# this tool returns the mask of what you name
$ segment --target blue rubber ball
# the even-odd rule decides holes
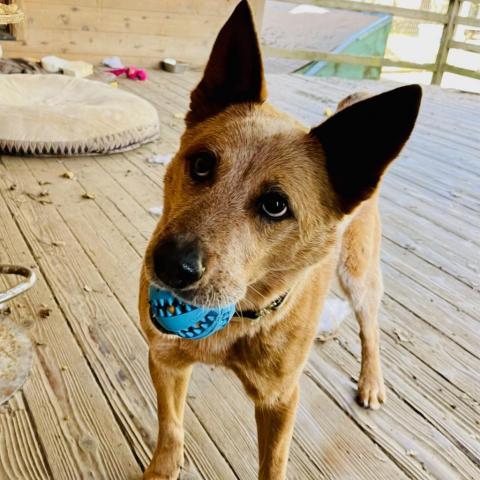
[[[186,339],[201,339],[209,336],[225,327],[234,315],[235,309],[234,305],[216,308],[202,307],[198,307],[187,304],[175,297],[169,292],[151,285],[149,289],[149,297],[151,316],[152,320],[157,327],[169,333],[174,334]]]

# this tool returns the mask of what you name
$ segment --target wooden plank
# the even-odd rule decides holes
[[[163,0],[160,2],[157,0],[142,0],[141,9],[147,13],[154,12],[173,13],[200,14],[216,16],[219,15],[219,11],[225,10],[225,15],[228,15],[228,11],[236,6],[236,0],[203,0],[195,2],[188,0]],[[101,3],[97,0],[28,0],[29,3],[43,5],[46,9],[51,5],[68,5],[80,7],[99,7],[106,10],[111,9],[132,10],[132,2],[129,0],[101,0]]]
[[[412,62],[393,60],[384,57],[376,56],[360,56],[305,50],[293,50],[273,47],[266,45],[262,45],[262,49],[265,56],[279,57],[293,59],[301,59],[307,61],[326,61],[334,63],[344,63],[356,65],[360,65],[380,67],[384,66],[391,67],[391,66],[409,69],[413,69],[429,71],[434,71],[435,65],[430,63],[420,64]]]
[[[43,456],[35,431],[35,426],[31,417],[28,412],[22,393],[19,392],[5,405],[0,406],[0,477],[5,480],[29,479],[36,480],[42,480],[51,476],[51,472]]]
[[[351,321],[341,329],[339,341],[314,346],[306,371],[327,394],[350,415],[353,421],[361,427],[381,449],[385,451],[410,478],[420,479],[435,478],[474,478],[478,470],[479,446],[474,436],[478,419],[475,405],[462,404],[457,400],[463,393],[454,389],[438,375],[434,374],[390,338],[382,335],[382,356],[388,399],[382,410],[372,413],[364,410],[354,403],[360,356],[359,339]]]
[[[389,173],[393,175],[401,177],[413,185],[417,185],[421,187],[426,191],[439,195],[446,199],[454,199],[456,203],[466,208],[474,215],[480,213],[480,203],[479,201],[464,194],[461,188],[451,188],[430,178],[428,174],[415,174],[412,170],[397,164]]]
[[[465,76],[479,80],[480,80],[480,72],[466,69],[448,64],[446,65],[445,66],[445,71],[459,75]],[[480,27],[480,23],[479,21],[479,25]]]
[[[310,433],[306,438],[311,441],[302,445],[312,459],[314,458],[326,479],[344,478],[361,480],[371,478],[399,479],[408,477],[389,456],[387,452],[383,451],[369,436],[362,427],[363,436],[353,435],[353,431],[351,418],[344,409],[340,414],[335,412],[333,406],[335,402],[328,393],[323,390],[323,385],[315,382],[307,375],[302,375],[301,384],[301,399],[296,429],[300,431],[306,428]]]
[[[477,348],[480,341],[480,318],[473,317],[463,312],[455,306],[446,301],[439,295],[429,290],[419,283],[415,281],[401,271],[391,267],[389,263],[383,261],[382,270],[384,275],[385,291],[398,302],[406,307],[414,315],[420,318],[434,329],[442,333],[473,356],[480,360],[480,353]],[[414,301],[413,298],[422,298],[423,301]],[[475,291],[471,290],[471,295],[475,295]]]
[[[401,177],[391,175],[386,178],[384,184],[390,186],[387,188],[382,188],[383,198],[414,215],[422,218],[426,221],[430,222],[449,233],[454,238],[458,237],[462,240],[469,242],[472,246],[476,245],[480,246],[480,229],[474,221],[470,222],[456,216],[448,210],[448,206],[446,212],[442,212],[435,208],[434,200],[423,195],[427,202],[421,206],[414,203],[408,193],[412,188],[406,187],[402,190],[396,187],[396,183],[402,183]],[[443,198],[445,207],[449,204]],[[476,215],[471,215],[472,221]],[[390,179],[395,178],[393,183]],[[455,211],[461,210],[458,207]],[[386,183],[389,179],[390,183]]]
[[[47,9],[44,5],[34,3],[29,6],[28,13],[28,30],[37,29],[55,30],[59,36],[64,30],[120,33],[134,42],[137,34],[176,38],[181,37],[208,38],[216,36],[224,21],[223,16],[214,16],[210,15],[164,12],[160,11],[146,12],[140,9],[123,10],[114,8],[106,9],[95,7],[84,7],[50,4]]]
[[[383,233],[386,237],[436,266],[449,273],[470,287],[476,290],[480,287],[478,278],[477,263],[471,259],[475,257],[473,252],[478,251],[474,246],[468,245],[468,242],[448,243],[449,236],[432,225],[430,233],[423,220],[411,215],[405,215],[398,209],[393,208],[386,202],[380,202],[380,209],[384,226]],[[461,252],[462,244],[472,252],[473,257],[467,253]],[[438,234],[437,238],[432,237]]]
[[[34,288],[15,302],[23,308],[13,309],[12,318],[25,322],[25,318],[30,318],[33,340],[36,344],[37,361],[34,362],[30,379],[22,388],[53,475],[57,478],[77,478],[78,472],[91,472],[95,475],[104,477],[110,475],[121,478],[139,474],[140,470],[94,378],[87,365],[74,337],[49,290],[43,272],[37,272],[39,279]],[[4,212],[0,226],[3,250],[1,257],[2,261],[23,263],[29,265],[36,263],[30,252],[34,252],[37,261],[40,252],[31,244],[27,246],[14,223],[12,213],[29,218],[32,201],[6,189],[12,183],[18,184],[18,191],[36,191],[38,184],[27,186],[23,177],[6,170],[4,164],[9,162],[4,156],[0,165],[2,190],[10,192],[5,199],[9,206],[9,210],[0,195],[0,211]],[[57,258],[62,257],[58,247],[54,247],[48,237],[41,226],[37,236],[37,243],[45,242],[44,248]],[[39,321],[37,311],[43,303],[52,309],[48,317]]]
[[[461,42],[453,40],[450,40],[450,48],[463,50],[468,51],[474,53],[480,53],[480,45],[473,44],[465,42]]]
[[[478,400],[478,384],[479,376],[477,359],[453,342],[449,338],[427,324],[413,319],[418,317],[413,316],[411,311],[416,302],[420,302],[424,300],[416,297],[407,305],[398,301],[395,297],[395,293],[391,290],[391,295],[385,295],[382,304],[385,314],[381,313],[381,321],[382,331],[386,332],[394,341],[398,339],[397,331],[404,340],[402,346],[418,359],[445,379],[458,390],[464,393],[458,400],[473,406]]]
[[[455,18],[455,23],[458,25],[463,25],[476,27],[480,27],[480,19],[478,18],[469,17],[457,16],[456,20]]]
[[[154,394],[146,367],[147,353],[145,341],[113,296],[108,287],[53,205],[27,204],[29,211],[19,209],[13,200],[9,199],[9,205],[25,237],[39,256],[39,263],[56,295],[56,299],[61,307],[78,342],[95,373],[104,393],[108,398],[117,417],[143,466],[147,464],[155,438]],[[28,192],[34,190],[38,180],[32,176],[23,160],[5,161],[9,172],[22,180]],[[55,251],[46,246],[54,239],[65,243],[65,250]],[[145,431],[140,432],[137,426],[138,419],[146,422]]]
[[[405,249],[400,247],[386,237],[383,237],[382,244],[382,260],[417,283],[430,292],[440,297],[451,304],[457,310],[466,313],[478,321],[480,317],[480,304],[477,297],[479,295],[469,287],[459,281],[453,276],[446,273]],[[472,321],[470,325],[476,325]]]
[[[29,30],[25,44],[17,49],[35,48],[39,45],[41,49],[48,49],[53,53],[67,54],[71,52],[98,55],[106,55],[106,53],[129,56],[151,56],[155,55],[158,61],[165,56],[172,56],[180,60],[192,61],[196,58],[205,59],[208,55],[208,49],[213,39],[191,38],[175,38],[166,36],[135,34],[133,38],[127,35],[120,35],[109,32],[100,32],[40,29]],[[200,64],[201,60],[192,63]]]
[[[421,215],[429,215],[429,219],[433,219],[445,228],[454,228],[456,232],[464,235],[464,238],[470,238],[475,244],[477,241],[477,233],[480,229],[477,221],[478,215],[464,208],[456,202],[456,198],[452,196],[448,199],[439,195],[424,190],[420,187],[412,184],[392,172],[392,175],[386,175],[382,182],[382,196],[390,199],[406,209]]]

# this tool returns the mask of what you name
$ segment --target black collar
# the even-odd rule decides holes
[[[265,307],[259,310],[240,310],[236,309],[234,315],[234,316],[242,318],[246,318],[252,320],[258,320],[266,315],[278,310],[283,303],[288,293],[289,292],[285,292],[285,293],[276,298],[275,300]]]

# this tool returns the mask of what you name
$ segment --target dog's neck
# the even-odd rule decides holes
[[[289,293],[287,290],[286,292],[282,294],[276,298],[269,304],[259,309],[253,310],[254,309],[242,310],[237,308],[235,311],[235,316],[244,319],[255,321],[260,319],[280,309]]]

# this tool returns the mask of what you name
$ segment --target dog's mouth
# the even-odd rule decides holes
[[[164,318],[168,318],[173,317],[187,313],[197,309],[197,307],[186,303],[174,296],[170,296],[169,298],[161,298],[150,303],[155,309],[154,313],[157,317]]]
[[[154,324],[162,333],[169,334],[173,334],[188,339],[199,339],[210,335],[216,331],[223,328],[229,322],[233,315],[235,309],[234,305],[218,308],[198,307],[185,302],[177,297],[169,291],[158,289],[159,288],[151,284],[149,292],[150,314],[151,319]]]
[[[198,337],[202,335],[206,332],[210,330],[216,321],[216,315],[215,317],[207,315],[202,320],[197,322],[193,325],[185,329],[182,329],[176,332],[173,332],[166,329],[160,324],[157,322],[158,318],[161,314],[159,312],[159,308],[155,308],[155,306],[151,304],[151,318],[155,323],[158,328],[165,334],[170,335],[177,335],[184,338],[191,338]],[[173,317],[180,314],[172,315]],[[192,311],[191,309],[186,311]]]

